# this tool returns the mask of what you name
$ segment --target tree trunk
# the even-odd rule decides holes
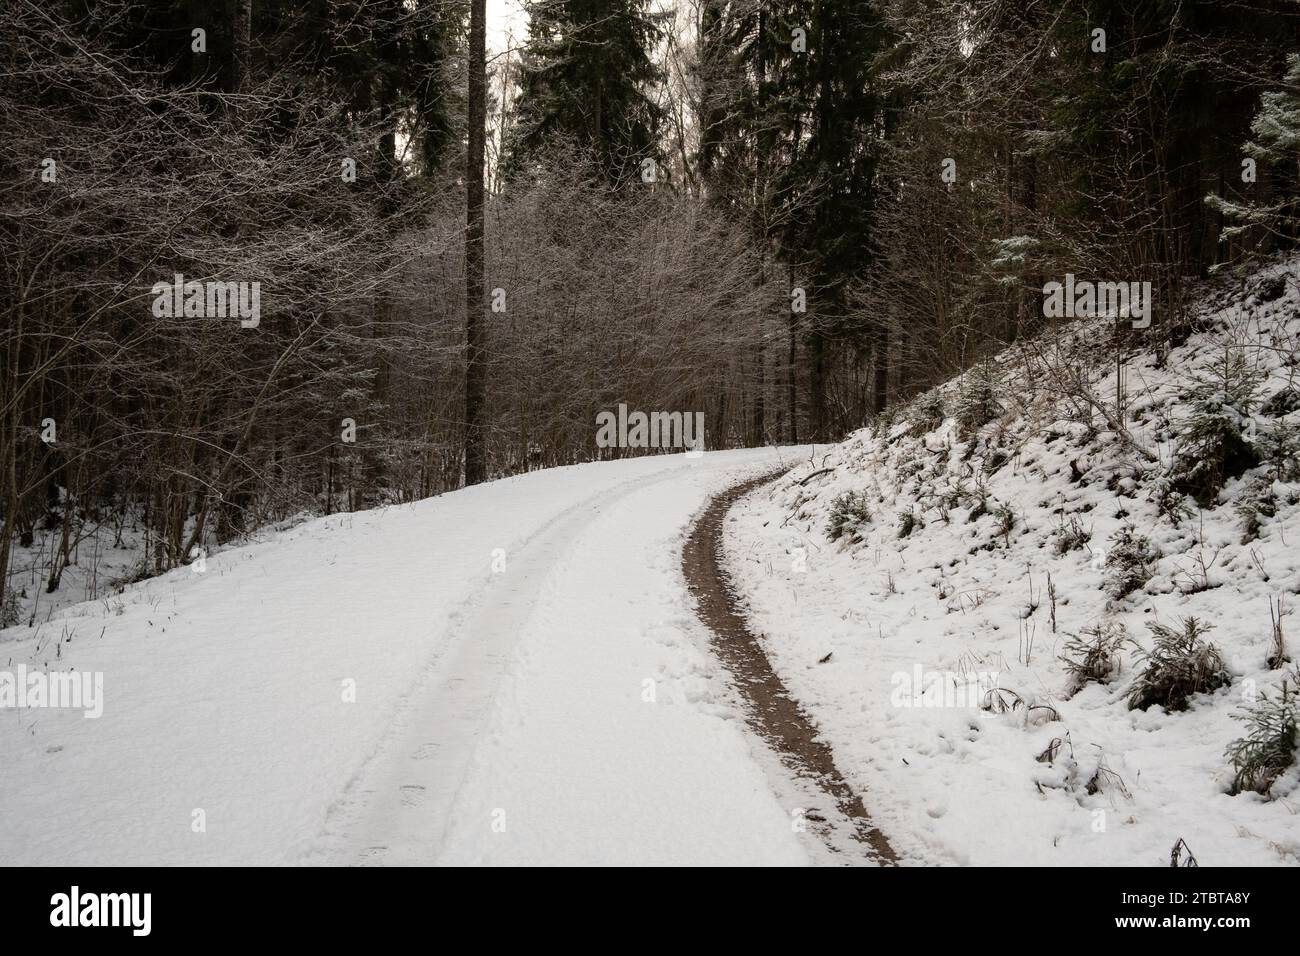
[[[827,339],[839,330],[827,328],[828,318],[825,312],[838,305],[839,289],[825,270],[826,262],[822,259],[814,287],[817,292],[809,342],[810,369],[809,382],[810,429],[812,441],[824,441],[827,436],[827,403],[826,362]],[[827,162],[826,152],[830,138],[831,114],[834,103],[834,87],[828,40],[833,35],[822,1],[818,0],[816,7],[818,28],[816,58],[818,81],[817,110],[819,163]],[[827,213],[823,205],[816,212],[816,225],[819,233],[828,234],[833,230],[825,218]]]
[[[481,420],[485,395],[484,341],[484,159],[486,107],[485,0],[471,0],[470,9],[468,85],[468,133],[466,173],[467,219],[465,242],[465,314],[467,357],[465,381],[465,403],[466,423],[464,449],[466,486],[482,482],[485,476],[484,434]]]
[[[765,292],[767,284],[767,259],[770,228],[768,210],[768,162],[773,150],[771,123],[767,114],[767,29],[766,8],[760,7],[758,21],[758,107],[761,143],[757,159],[757,178],[756,201],[758,216],[760,261],[759,266],[759,285]],[[752,411],[751,438],[750,444],[755,446],[764,444],[765,416],[765,364],[763,324],[761,317],[755,353],[756,371],[756,394]]]
[[[873,389],[873,412],[878,414],[884,410],[888,403],[889,344],[889,330],[883,318],[876,337]]]
[[[251,34],[252,0],[234,0],[232,20],[232,37],[230,81],[231,92],[238,94],[246,93],[250,85],[251,59]]]
[[[826,378],[826,337],[821,327],[821,316],[815,316],[809,342],[810,369],[809,384],[810,424],[811,440],[815,442],[825,441],[827,437]]]

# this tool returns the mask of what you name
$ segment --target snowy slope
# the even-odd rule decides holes
[[[1288,616],[1300,592],[1300,487],[1293,452],[1277,467],[1261,464],[1230,480],[1212,502],[1182,499],[1183,515],[1160,497],[1185,450],[1191,394],[1225,355],[1241,355],[1259,377],[1258,403],[1238,420],[1244,435],[1295,434],[1300,333],[1297,263],[1277,265],[1237,287],[1211,290],[1196,315],[1197,331],[1161,360],[1153,346],[1128,356],[1124,418],[1135,443],[1151,452],[1151,461],[1122,442],[1097,406],[1061,398],[1061,383],[1080,371],[1092,397],[1113,408],[1117,374],[1107,326],[1089,322],[1004,352],[988,373],[996,406],[990,420],[961,428],[956,420],[979,392],[971,376],[927,394],[875,429],[864,430],[736,506],[729,560],[776,668],[825,733],[849,782],[867,793],[867,807],[903,857],[914,862],[976,864],[1168,865],[1171,848],[1181,838],[1203,865],[1300,863],[1300,772],[1294,764],[1265,793],[1232,793],[1233,770],[1224,748],[1243,735],[1247,706],[1298,682],[1293,666],[1270,667],[1270,601],[1281,597]],[[1186,711],[1129,709],[1127,695],[1152,643],[1151,621],[1177,626],[1188,614],[1213,627],[1206,636],[1222,653],[1232,684],[1194,697]],[[1070,636],[1096,626],[1124,627],[1130,637],[1109,680],[1075,688],[1063,662]],[[1117,531],[1129,522],[1152,546],[1150,578],[1126,596],[1105,590]],[[858,507],[836,541],[827,530],[847,494]],[[1263,500],[1257,535],[1247,531],[1241,505]]]
[[[313,862],[678,862],[805,863],[818,849],[795,831],[736,715],[687,602],[679,568],[681,538],[690,518],[712,491],[790,459],[790,453],[759,450],[645,458],[557,469],[495,482],[405,507],[313,520],[259,544],[209,557],[202,573],[186,568],[130,587],[118,601],[76,605],[40,628],[0,631],[0,670],[37,667],[104,673],[104,716],[94,720],[68,709],[0,709],[0,864],[271,864]]]

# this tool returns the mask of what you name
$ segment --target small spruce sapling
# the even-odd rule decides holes
[[[1157,623],[1147,624],[1153,635],[1153,645],[1150,651],[1139,649],[1138,656],[1146,663],[1129,692],[1129,708],[1145,710],[1154,705],[1160,705],[1171,711],[1185,710],[1191,697],[1199,693],[1210,693],[1232,682],[1217,647],[1203,638],[1212,627],[1190,616],[1183,619],[1180,629]]]
[[[1256,700],[1246,705],[1245,711],[1231,716],[1247,726],[1244,736],[1232,742],[1224,754],[1232,763],[1234,774],[1232,792],[1236,794],[1248,791],[1267,793],[1277,778],[1295,762],[1297,746],[1300,742],[1298,692],[1285,679],[1277,699],[1262,692]],[[1290,676],[1292,681],[1300,680],[1300,672]]]
[[[1110,538],[1111,546],[1104,561],[1103,587],[1113,599],[1118,600],[1143,587],[1150,578],[1154,561],[1157,557],[1148,539],[1137,532],[1132,523],[1126,523]]]

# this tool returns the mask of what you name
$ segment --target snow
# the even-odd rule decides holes
[[[926,864],[1160,866],[1181,837],[1204,865],[1294,865],[1300,861],[1300,771],[1292,765],[1268,794],[1229,794],[1233,770],[1223,750],[1244,732],[1237,716],[1258,692],[1275,696],[1292,669],[1269,670],[1270,597],[1293,606],[1300,589],[1300,497],[1294,484],[1275,483],[1279,507],[1255,541],[1246,541],[1233,506],[1257,468],[1228,483],[1215,505],[1174,527],[1149,498],[1157,474],[1173,460],[1186,389],[1232,340],[1268,375],[1265,396],[1293,383],[1300,301],[1291,262],[1291,287],[1267,317],[1242,317],[1236,294],[1222,293],[1202,306],[1207,329],[1174,349],[1163,366],[1153,350],[1135,353],[1128,360],[1129,426],[1136,440],[1157,451],[1158,465],[1140,463],[1097,416],[1089,425],[1053,399],[1033,345],[1001,355],[1003,415],[971,436],[960,435],[951,416],[934,429],[900,420],[877,435],[866,429],[736,505],[728,545],[728,564],[776,669],[825,735],[848,782],[865,794],[867,808],[906,862]],[[1139,660],[1129,649],[1117,679],[1070,694],[1068,674],[1058,659],[1068,635],[1101,622],[1123,623],[1140,646],[1150,647],[1149,620],[1173,624],[1189,614],[1215,626],[1208,637],[1224,654],[1234,684],[1195,699],[1186,713],[1128,710],[1125,697]],[[1160,555],[1146,587],[1116,602],[1103,591],[1105,548],[1125,521],[1150,538]],[[1063,362],[1088,370],[1095,396],[1115,395],[1114,358],[1107,350],[1108,330],[1088,322],[1065,337]],[[837,496],[866,490],[874,515],[856,540],[828,541],[825,529]],[[1079,519],[1089,546],[1057,555],[1056,528],[1068,518]],[[992,683],[1025,701],[1004,713],[980,707]],[[960,481],[967,488],[944,522],[938,501]],[[990,513],[974,519],[972,491],[983,482]],[[900,537],[900,513],[911,510],[919,521],[909,537]],[[995,511],[1009,504],[1016,525],[1004,536]],[[939,389],[952,415],[960,385]],[[1057,593],[1055,634],[1047,588],[1049,573]],[[923,705],[908,707],[919,670]],[[1199,588],[1202,555],[1209,569],[1209,588]],[[1037,760],[1055,741],[1057,758]],[[1300,415],[1281,419],[1292,431]]]
[[[78,710],[1,709],[0,863],[15,865],[382,863],[665,863],[805,864],[823,854],[815,839],[791,826],[790,788],[770,775],[772,760],[747,732],[689,603],[680,570],[680,549],[687,525],[711,492],[791,460],[791,453],[772,449],[638,458],[536,472],[405,506],[311,520],[258,543],[208,556],[203,573],[186,568],[128,587],[118,601],[76,604],[37,628],[0,631],[0,670],[25,666],[104,674],[103,715],[89,720]]]
[[[30,669],[91,675],[99,716],[75,709],[0,707],[0,863],[11,865],[204,864],[458,864],[795,865],[857,862],[852,848],[804,830],[804,811],[829,812],[814,782],[794,778],[750,731],[681,578],[681,548],[690,524],[713,492],[784,466],[791,473],[740,501],[727,522],[728,565],[775,668],[833,749],[838,767],[905,864],[1162,866],[1181,839],[1204,866],[1300,863],[1300,766],[1281,773],[1267,793],[1233,794],[1229,747],[1251,702],[1296,677],[1295,667],[1270,668],[1269,602],[1300,595],[1300,471],[1277,477],[1263,464],[1229,480],[1213,502],[1178,521],[1162,510],[1195,387],[1231,345],[1262,374],[1262,405],[1244,425],[1253,436],[1300,423],[1300,402],[1273,401],[1300,375],[1298,263],[1281,263],[1236,291],[1207,290],[1196,332],[1162,358],[1153,347],[1127,356],[1126,442],[1094,404],[1061,400],[1061,370],[1081,373],[1095,400],[1116,394],[1108,331],[1092,321],[1008,350],[967,381],[945,384],[888,422],[820,451],[774,449],[647,457],[534,472],[410,505],[304,521],[95,602],[41,605],[35,626],[0,630],[0,674]],[[1208,624],[1233,681],[1176,713],[1127,707],[1152,620],[1173,625],[1189,614]],[[1124,626],[1132,639],[1110,681],[1075,688],[1061,658],[1070,637],[1096,626]],[[1106,590],[1115,534],[1129,525],[1153,546],[1151,574],[1126,596]],[[851,494],[871,515],[834,542],[826,531],[837,500]],[[1240,506],[1265,488],[1276,501],[1254,537],[1245,533]],[[990,422],[960,427],[992,395],[999,406]],[[1270,315],[1239,312],[1273,297]]]

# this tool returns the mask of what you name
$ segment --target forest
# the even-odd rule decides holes
[[[533,0],[488,45],[486,0],[10,0],[0,12],[0,576],[8,608],[17,551],[41,541],[40,586],[53,594],[83,538],[135,528],[143,538],[136,577],[151,576],[278,521],[411,501],[535,469],[642,452],[599,441],[599,415],[620,407],[704,419],[708,449],[831,442],[1048,325],[1042,290],[1068,275],[1150,288],[1146,327],[1115,323],[1113,353],[1186,338],[1190,286],[1294,246],[1300,179],[1300,7],[1281,0]],[[1087,391],[1063,369],[1059,388]]]

